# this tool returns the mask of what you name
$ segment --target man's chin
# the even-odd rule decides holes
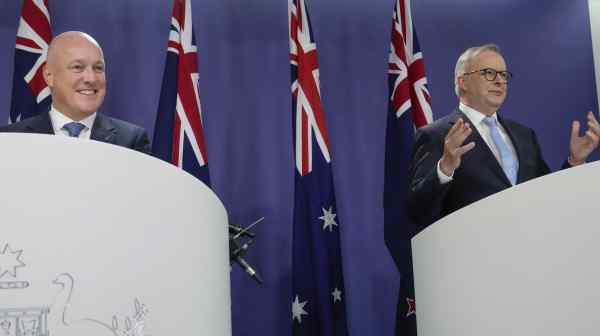
[[[82,119],[87,117],[91,115],[97,111],[98,110],[98,106],[94,105],[95,106],[88,106],[81,108],[79,108],[76,112],[78,116]]]
[[[85,102],[81,102],[77,104],[77,108],[80,112],[90,114],[98,110],[98,109],[100,105],[97,101],[89,101]]]
[[[502,99],[492,99],[489,104],[497,109],[499,109],[500,108],[504,101],[503,97]]]

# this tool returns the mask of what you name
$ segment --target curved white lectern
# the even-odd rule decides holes
[[[600,335],[600,162],[561,171],[514,187],[473,204],[448,216],[427,228],[412,240],[415,282],[418,332],[419,336],[545,335]]]
[[[93,141],[46,135],[0,134],[0,294],[0,336],[88,335],[97,336],[231,335],[227,218],[223,205],[207,187],[190,175],[160,160],[124,148]]]

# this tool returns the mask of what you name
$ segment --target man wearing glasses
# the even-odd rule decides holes
[[[467,49],[458,59],[455,69],[455,91],[460,101],[458,109],[449,115],[417,131],[409,177],[408,206],[412,218],[420,230],[448,214],[483,198],[517,184],[549,173],[550,169],[544,160],[534,130],[500,116],[496,113],[506,98],[508,83],[512,77],[497,45],[489,44]],[[589,155],[598,145],[600,137],[600,125],[590,111],[587,115],[587,131],[580,137],[580,122],[573,121],[570,142],[570,154],[563,168],[584,164]]]

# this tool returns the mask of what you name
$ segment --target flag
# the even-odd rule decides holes
[[[390,97],[387,119],[384,185],[384,227],[386,244],[400,272],[401,278],[400,291],[397,310],[397,320],[396,331],[397,335],[416,335],[416,317],[410,240],[416,232],[415,226],[409,221],[406,210],[406,201],[408,186],[408,171],[411,158],[411,152],[416,129],[432,122],[432,113],[423,58],[412,21],[410,6],[410,0],[396,0],[393,15],[391,39],[391,50],[389,56],[388,80]]]
[[[340,222],[337,212],[332,175],[330,145],[327,132],[319,85],[319,70],[316,47],[305,0],[289,0],[290,56],[291,70],[292,112],[295,158],[295,184],[293,228],[292,287],[292,326],[294,335],[309,335],[313,336],[330,335],[347,335],[344,283],[340,245]]]
[[[52,38],[51,24],[48,4],[49,0],[24,0],[16,39],[11,107],[9,118],[9,124],[50,110],[51,101],[50,92],[43,78],[43,67],[45,66],[48,47]]]
[[[191,0],[174,0],[167,52],[167,58],[164,72],[152,146],[153,154],[157,157],[173,164],[192,174],[210,186],[210,181],[206,146],[204,138],[198,80],[198,55],[192,23]]]

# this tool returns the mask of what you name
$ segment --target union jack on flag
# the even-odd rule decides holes
[[[196,42],[192,24],[191,0],[174,0],[166,62],[153,140],[152,149],[155,156],[171,163],[181,168],[195,176],[210,186],[210,181],[206,146],[204,138],[198,80],[199,79]]]
[[[337,335],[347,335],[345,302],[346,294],[344,287],[339,228],[331,166],[331,155],[320,91],[318,57],[305,0],[289,0],[289,13],[292,108],[295,157],[295,196],[293,225],[292,304],[292,326],[294,335],[332,336]]]
[[[410,221],[405,207],[408,187],[408,179],[412,148],[414,141],[415,130],[432,122],[433,118],[423,58],[412,21],[410,0],[396,0],[393,14],[391,40],[391,50],[389,56],[388,82],[390,95],[389,110],[387,116],[384,197],[384,227],[386,244],[401,274],[400,293],[397,315],[396,335],[416,335],[415,304],[410,240],[416,232],[416,227]]]
[[[9,123],[13,123],[41,113],[49,111],[51,102],[50,91],[43,78],[43,68],[46,62],[46,55],[52,36],[48,0],[24,0],[22,8],[16,40],[11,108],[10,110]]]
[[[390,102],[391,107],[397,118],[401,117],[404,113],[410,110],[416,129],[432,122],[432,113],[423,57],[419,45],[416,33],[412,23],[410,7],[410,0],[396,0],[393,17],[391,43],[391,49],[389,57],[389,75],[393,82],[391,87]]]

